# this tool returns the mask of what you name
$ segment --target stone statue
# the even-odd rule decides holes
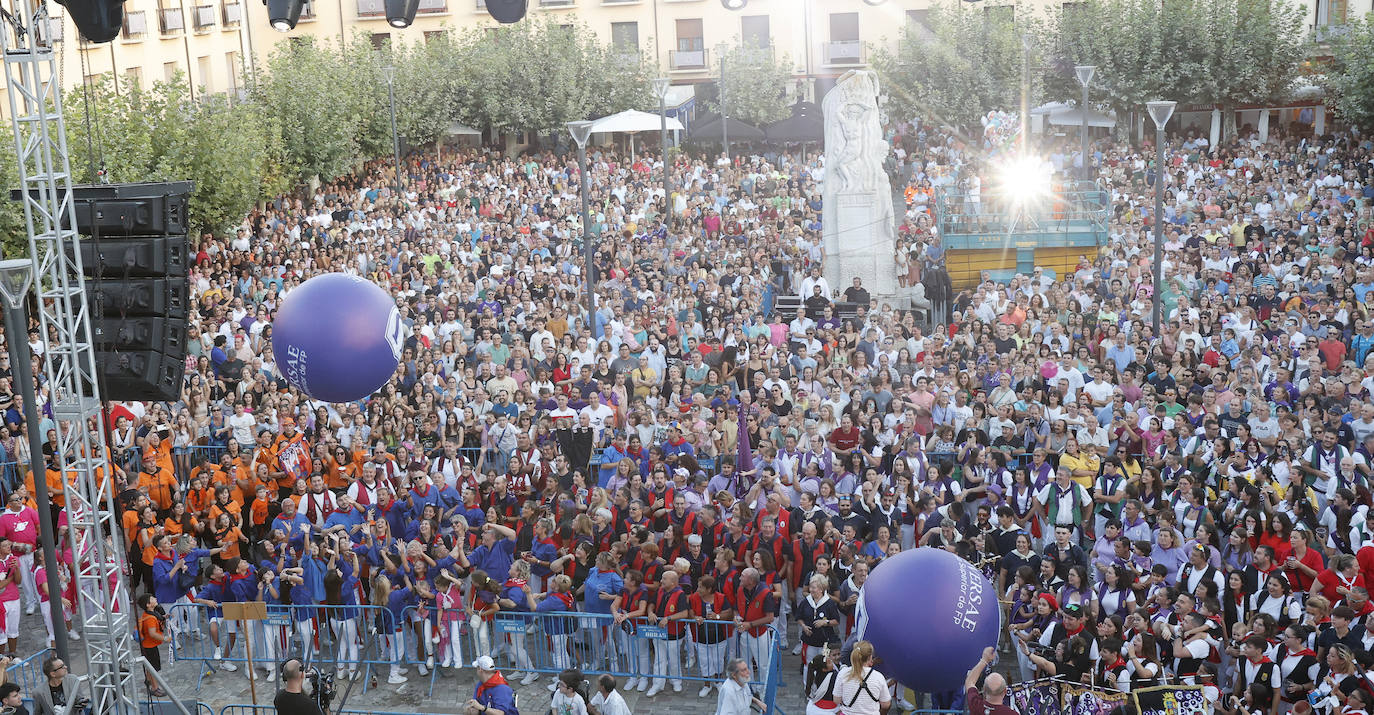
[[[881,130],[878,104],[879,86],[876,74],[868,70],[855,70],[842,76],[823,101],[825,136],[825,171],[823,185],[823,220],[824,272],[831,286],[849,286],[857,276],[873,296],[881,300],[898,298],[897,271],[894,258],[896,243],[892,191],[883,164],[890,150]]]

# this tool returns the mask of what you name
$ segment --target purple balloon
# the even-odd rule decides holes
[[[394,300],[382,289],[369,281],[343,273],[330,273],[310,279],[287,294],[272,324],[273,353],[279,370],[290,383],[315,399],[333,403],[349,402],[366,397],[384,385],[394,372],[399,362],[403,343],[399,313]]]
[[[863,585],[856,609],[855,636],[872,643],[881,672],[917,692],[940,692],[959,689],[968,670],[974,666],[987,646],[996,646],[1000,628],[1000,610],[994,585],[975,566],[943,549],[924,547],[906,551],[882,561]]]

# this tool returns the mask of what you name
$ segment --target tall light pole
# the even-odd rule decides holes
[[[393,159],[395,176],[394,187],[397,203],[401,201],[401,191],[400,178],[401,172],[399,158],[399,139],[397,131],[395,107],[394,80],[396,71],[394,66],[387,65],[382,68],[388,86],[390,109],[390,119],[393,148]]]
[[[653,79],[653,90],[659,101],[661,124],[660,133],[663,169],[663,185],[665,204],[665,226],[668,226],[672,213],[670,190],[669,160],[667,138],[666,109],[666,102],[671,80],[665,77]]]
[[[1153,290],[1152,319],[1153,335],[1157,340],[1160,334],[1161,318],[1161,303],[1163,287],[1162,266],[1164,222],[1163,217],[1164,149],[1164,136],[1165,128],[1175,109],[1176,101],[1152,101],[1147,103],[1148,111],[1156,127],[1155,201],[1153,227],[1153,248],[1154,252],[1153,269]]]
[[[29,446],[29,454],[40,528],[40,535],[49,597],[48,608],[52,619],[55,650],[59,658],[69,661],[68,643],[60,597],[61,591],[60,576],[54,551],[55,536],[50,497],[47,488],[43,446],[32,366],[32,358],[27,341],[27,314],[25,302],[32,284],[33,266],[31,259],[0,260],[0,293],[3,297],[5,331],[16,389],[23,404],[23,414]]]
[[[1089,87],[1095,73],[1096,67],[1091,65],[1081,65],[1074,68],[1076,76],[1082,88],[1082,95],[1080,104],[1081,118],[1081,128],[1080,132],[1082,169],[1081,178],[1085,184],[1091,180],[1091,174],[1090,161],[1088,155],[1088,111]]]
[[[720,53],[720,85],[719,89],[720,111],[720,118],[722,129],[722,133],[723,149],[725,157],[728,161],[730,157],[728,126],[726,106],[726,50],[724,46],[721,46]]]
[[[584,246],[586,297],[588,326],[592,339],[596,339],[594,277],[593,273],[594,257],[593,239],[590,225],[589,198],[590,187],[585,148],[591,133],[593,121],[573,121],[566,124],[567,129],[578,147],[578,156],[581,202],[581,220]]]

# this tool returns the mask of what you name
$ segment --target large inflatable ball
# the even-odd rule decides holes
[[[383,289],[364,279],[341,273],[332,273],[309,279],[287,295],[273,322],[272,346],[277,366],[289,383],[316,399],[336,403],[353,401],[366,397],[384,385],[396,369],[401,355],[402,344],[400,316],[394,301]]]
[[[960,689],[967,671],[977,663],[985,646],[996,646],[1000,627],[1000,611],[995,587],[974,565],[943,549],[918,547],[882,561],[862,587],[856,607],[855,637],[872,642],[880,671],[917,692],[940,692]]]

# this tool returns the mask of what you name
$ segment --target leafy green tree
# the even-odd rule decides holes
[[[0,209],[0,258],[7,259],[22,257],[28,254],[27,236],[22,204],[11,201],[5,196]],[[0,189],[7,191],[12,188],[19,188],[19,182],[16,153],[8,149],[0,150]]]
[[[1029,15],[1015,17],[1009,12],[986,12],[980,7],[969,7],[963,2],[948,0],[931,5],[925,25],[909,24],[901,31],[895,51],[880,46],[872,50],[872,63],[889,98],[888,113],[895,118],[918,117],[967,130],[976,129],[980,117],[992,109],[1015,111],[1020,105],[1025,53],[1022,38],[1039,36],[1037,20]],[[1032,44],[1031,67],[1037,66],[1038,49]],[[1033,98],[1036,86],[1028,88]]]
[[[1331,42],[1332,59],[1325,69],[1323,84],[1335,112],[1344,122],[1367,129],[1374,126],[1374,24],[1367,17],[1351,25],[1347,32],[1333,38]]]
[[[650,69],[643,56],[601,43],[584,24],[560,25],[553,17],[531,18],[514,25],[469,30],[459,41],[459,63],[454,69],[464,90],[457,97],[457,119],[472,126],[500,131],[560,132],[565,122],[596,117],[650,104]]]
[[[413,145],[427,145],[443,137],[450,124],[457,120],[460,100],[466,89],[461,82],[461,75],[453,70],[461,60],[457,43],[446,33],[432,40],[403,47],[397,54],[396,103],[398,133]]]
[[[363,130],[369,118],[376,117],[376,82],[370,74],[378,72],[375,60],[359,62],[343,53],[339,48],[306,35],[296,41],[280,44],[267,61],[265,71],[253,89],[254,101],[276,122],[282,142],[283,163],[300,183],[315,177],[327,181],[347,173],[357,165],[362,157],[375,155],[376,151],[362,152]]]
[[[1049,97],[1076,98],[1080,90],[1072,70],[1075,64],[1091,64],[1098,67],[1093,81],[1094,101],[1112,108],[1122,117],[1151,100],[1164,98],[1186,103],[1216,104],[1225,109],[1239,104],[1260,103],[1282,99],[1291,85],[1304,54],[1301,10],[1295,5],[1258,0],[1089,0],[1067,5],[1054,16],[1049,62],[1045,80]],[[1234,126],[1227,127],[1227,137],[1234,132]]]
[[[264,179],[280,172],[275,168],[274,132],[256,105],[232,102],[224,95],[204,95],[194,102],[189,98],[184,80],[174,78],[147,89],[128,83],[116,92],[111,82],[102,82],[77,95],[77,108],[70,116],[83,117],[88,107],[94,120],[88,128],[84,121],[68,124],[72,171],[79,181],[93,182],[102,168],[111,183],[190,180],[196,184],[188,206],[188,220],[197,231],[221,232],[238,223],[264,193]]]
[[[726,69],[724,80],[728,116],[758,126],[789,117],[791,99],[789,90],[792,83],[793,67],[787,55],[778,55],[770,48],[756,48],[742,45],[737,36],[735,44],[729,47],[725,54]],[[710,111],[720,114],[719,97],[706,103]]]

